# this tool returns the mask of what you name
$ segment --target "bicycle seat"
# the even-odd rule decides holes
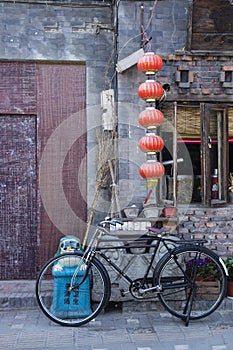
[[[146,227],[149,231],[155,233],[156,234],[160,234],[166,231],[168,231],[163,228],[159,229],[161,228],[150,227]]]

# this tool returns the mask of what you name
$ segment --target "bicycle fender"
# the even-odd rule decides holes
[[[219,256],[219,261],[223,268],[227,277],[229,276],[228,270],[222,258],[220,257]]]

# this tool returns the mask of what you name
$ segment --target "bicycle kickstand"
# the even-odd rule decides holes
[[[183,320],[185,324],[186,327],[188,327],[190,319],[191,311],[192,311],[192,307],[196,291],[195,288],[191,288],[190,294],[186,305],[184,310],[185,314],[183,318]]]

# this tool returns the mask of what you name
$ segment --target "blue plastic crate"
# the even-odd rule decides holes
[[[55,316],[63,318],[84,318],[88,316],[92,313],[91,307],[90,292],[90,275],[88,275],[84,282],[80,286],[69,294],[68,289],[70,285],[71,278],[75,270],[75,267],[62,267],[63,270],[57,269],[55,265],[53,269],[54,283],[54,291],[53,296],[52,311]],[[77,278],[77,283],[81,282],[81,280],[85,272],[86,271],[79,271]]]

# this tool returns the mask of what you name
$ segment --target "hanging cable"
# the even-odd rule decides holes
[[[122,52],[129,43],[134,40],[142,36],[140,35],[143,33],[144,41],[143,43],[145,47],[147,44],[151,44],[152,37],[147,36],[146,33],[146,32],[151,24],[152,20],[153,20],[156,6],[157,2],[157,0],[154,0],[153,6],[151,10],[151,14],[149,19],[145,27],[145,28],[146,29],[142,28],[142,33],[141,32],[138,34],[132,37],[128,40],[125,43],[120,50],[118,54],[118,58]]]
[[[142,40],[142,44],[141,44],[143,48],[146,46],[147,46],[147,51],[151,51],[151,43],[152,37],[148,37],[150,36],[147,34],[148,27],[149,28],[154,17],[155,9],[157,2],[157,0],[154,0],[154,3],[151,11],[151,15],[145,28],[144,27],[142,22],[141,26],[141,30],[143,39]]]

